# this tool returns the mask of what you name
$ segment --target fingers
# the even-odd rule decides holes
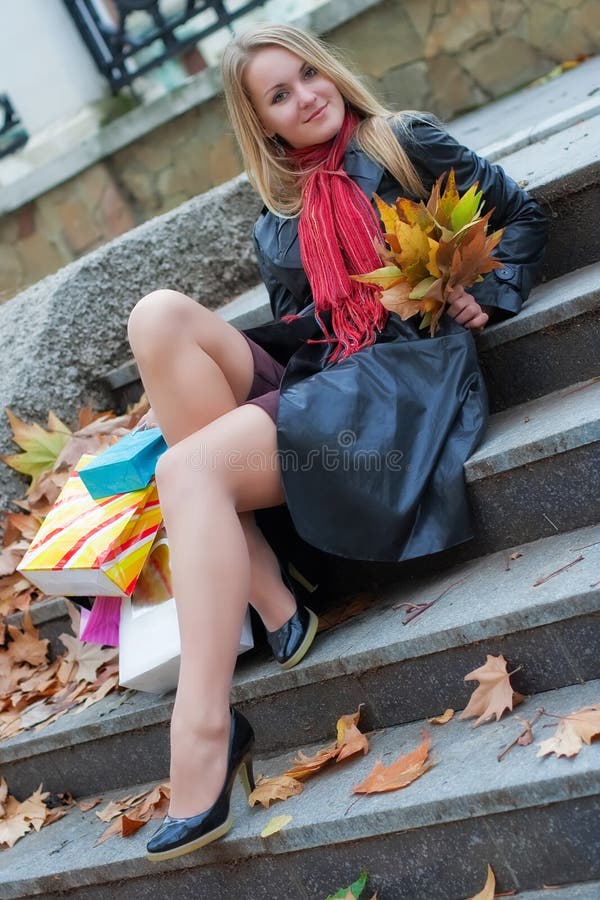
[[[452,290],[448,296],[448,303],[446,311],[457,323],[474,330],[480,330],[487,324],[489,317],[475,300],[473,296],[467,293],[462,285],[457,285]]]

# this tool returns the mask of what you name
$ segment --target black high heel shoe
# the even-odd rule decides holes
[[[314,612],[297,600],[297,610],[286,623],[274,632],[266,631],[267,641],[277,661],[282,668],[289,669],[298,664],[309,650],[314,640],[318,626],[318,617]],[[281,573],[284,582],[289,591],[294,595],[290,580],[282,568]]]
[[[230,797],[235,777],[239,773],[247,797],[255,786],[252,761],[252,752],[255,740],[252,728],[244,716],[231,706],[231,719],[226,776],[224,785],[214,804],[207,810],[195,816],[184,818],[177,818],[167,815],[147,845],[147,858],[154,861],[169,859],[194,851],[216,840],[228,832],[233,823],[230,811]]]

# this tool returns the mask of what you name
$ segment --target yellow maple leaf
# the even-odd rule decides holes
[[[29,424],[20,419],[7,408],[5,409],[13,434],[13,440],[24,452],[19,454],[5,455],[0,455],[0,459],[12,468],[31,477],[32,481],[30,489],[40,475],[52,469],[59,454],[69,439],[71,433],[67,426],[50,411],[48,415],[48,430],[43,429],[38,423]]]

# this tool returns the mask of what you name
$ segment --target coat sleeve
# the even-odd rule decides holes
[[[486,275],[483,281],[469,288],[470,292],[482,306],[497,308],[494,320],[517,314],[535,282],[547,241],[548,223],[545,215],[535,200],[531,197],[497,165],[492,164],[458,142],[433,120],[417,120],[412,127],[413,140],[405,147],[428,191],[439,176],[454,167],[458,192],[463,193],[477,180],[485,198],[484,210],[495,209],[490,221],[491,229],[505,228],[495,254],[504,266]]]
[[[253,241],[260,274],[268,292],[272,313],[275,320],[279,320],[284,316],[291,314],[297,314],[312,301],[309,285],[303,270],[286,270],[285,279],[280,276],[276,267],[262,248],[258,229],[256,225],[253,233]]]

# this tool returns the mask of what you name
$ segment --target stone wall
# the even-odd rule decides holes
[[[342,48],[364,74],[371,87],[393,108],[429,109],[446,119],[511,91],[550,71],[559,62],[600,50],[600,3],[593,0],[414,0],[383,0],[341,25],[325,31],[327,39]],[[240,173],[241,161],[227,121],[221,96],[217,94],[118,150],[0,219],[0,303],[44,276],[133,227]]]

